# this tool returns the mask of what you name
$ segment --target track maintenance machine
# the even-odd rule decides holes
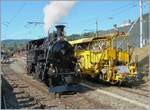
[[[70,42],[74,47],[75,51],[75,55],[78,60],[77,63],[76,71],[82,76],[86,75],[91,77],[94,78],[98,78],[98,80],[100,80],[108,82],[112,84],[120,84],[123,82],[131,82],[135,81],[138,77],[137,68],[135,63],[130,64],[132,52],[132,48],[128,48],[130,47],[125,43],[123,44],[123,48],[118,47],[123,39],[129,36],[124,33],[114,33],[106,35],[97,37],[83,38],[71,41]]]

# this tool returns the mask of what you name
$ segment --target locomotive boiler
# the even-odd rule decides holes
[[[27,53],[27,73],[34,76],[34,78],[39,79],[42,81],[43,81],[50,87],[49,91],[52,92],[73,91],[78,90],[77,84],[77,80],[76,78],[77,74],[74,69],[75,69],[76,63],[77,61],[75,57],[74,56],[74,49],[70,43],[68,41],[64,40],[64,25],[58,25],[56,26],[57,32],[53,32],[52,34],[49,34],[48,38],[44,38],[36,40],[33,40],[28,43],[27,48],[28,52]]]

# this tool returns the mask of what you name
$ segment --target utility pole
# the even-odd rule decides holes
[[[139,1],[140,11],[140,48],[144,47],[143,46],[143,21],[142,17],[143,13],[143,1],[141,0]]]
[[[96,37],[98,37],[98,21],[96,19]]]

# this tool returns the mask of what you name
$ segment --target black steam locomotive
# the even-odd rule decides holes
[[[51,88],[50,91],[66,91],[69,89],[73,89],[77,90],[76,86],[74,85],[78,82],[76,82],[76,77],[77,73],[75,71],[76,62],[77,62],[76,58],[74,56],[74,50],[72,46],[65,40],[64,39],[64,25],[58,25],[56,26],[57,32],[53,32],[53,34],[48,34],[50,35],[46,38],[35,40],[30,41],[27,46],[27,73],[34,76],[37,79],[41,79],[39,80],[43,81]],[[71,85],[73,86],[71,87],[67,87]],[[60,89],[56,88],[59,87]]]

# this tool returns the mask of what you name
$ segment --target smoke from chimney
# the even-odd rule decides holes
[[[58,22],[61,18],[62,17],[67,15],[70,10],[74,5],[76,2],[77,1],[53,1],[51,2],[47,5],[44,7],[44,29],[46,33],[48,33],[49,27],[53,25],[53,24]]]

